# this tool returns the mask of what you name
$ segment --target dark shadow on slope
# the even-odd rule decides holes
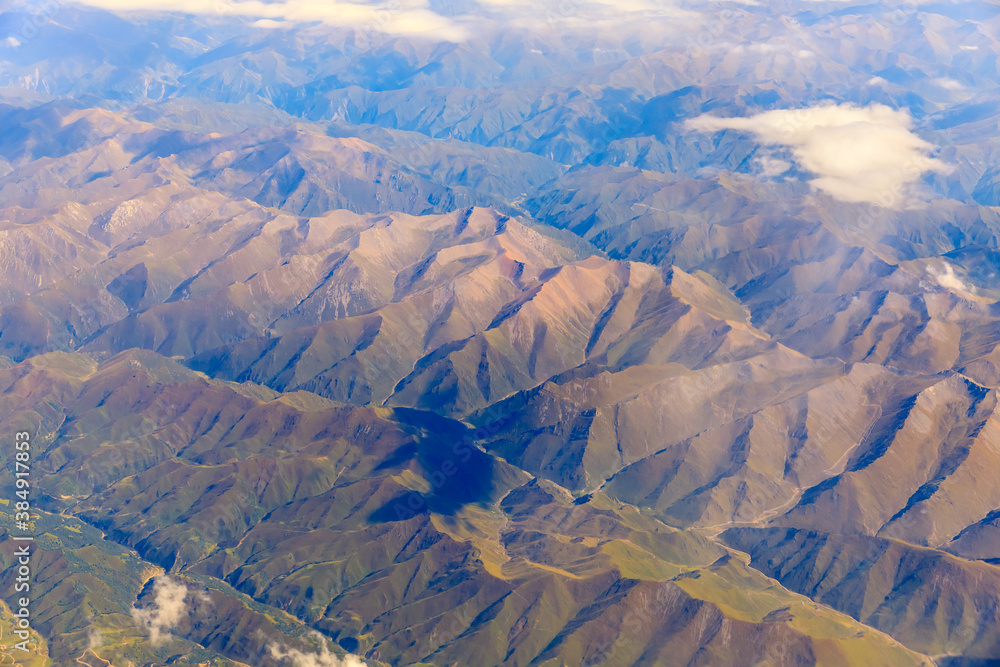
[[[415,514],[427,510],[451,516],[467,504],[490,504],[521,482],[516,469],[481,450],[474,442],[475,432],[460,422],[442,417],[434,413],[408,408],[395,408],[394,419],[415,436],[415,456],[424,476],[431,488],[427,493],[420,494],[423,504],[409,496],[389,503],[372,515],[372,520],[399,520],[398,516],[409,511]],[[399,500],[405,501],[404,510],[396,507]]]

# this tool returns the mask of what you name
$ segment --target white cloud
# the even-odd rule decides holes
[[[773,39],[767,42],[751,42],[738,45],[728,41],[720,41],[709,48],[726,52],[732,55],[740,55],[747,53],[766,55],[777,54],[803,59],[811,59],[816,57],[816,53],[812,50],[799,48],[796,44],[780,39]]]
[[[149,607],[142,609],[132,609],[132,615],[138,625],[146,629],[149,633],[151,643],[155,645],[160,643],[166,633],[177,624],[188,611],[185,601],[188,591],[184,584],[173,580],[168,576],[161,576],[156,578],[153,589],[154,601]]]
[[[293,667],[367,667],[365,663],[358,657],[350,654],[342,658],[331,652],[327,647],[323,636],[318,633],[312,633],[314,638],[321,642],[320,653],[306,653],[297,649],[272,644],[267,647],[271,657],[279,660],[284,659],[290,662]]]
[[[467,37],[466,32],[460,25],[430,10],[426,0],[392,0],[370,3],[335,0],[278,0],[271,2],[263,0],[103,0],[78,0],[85,4],[113,11],[127,12],[142,11],[156,11],[179,12],[220,16],[240,16],[276,22],[320,22],[328,25],[359,28],[369,32],[431,36],[437,39],[459,41]],[[265,24],[271,28],[275,24]]]
[[[294,24],[289,22],[270,19],[261,19],[253,22],[254,27],[266,29],[279,29],[293,27]]]
[[[6,47],[13,48],[17,48],[21,46],[21,41],[13,36],[9,36],[0,43],[1,44]]]
[[[675,22],[682,19],[705,20],[705,14],[679,8],[679,0],[478,0],[475,10],[449,17],[434,11],[429,0],[76,0],[85,4],[117,12],[156,11],[189,13],[214,16],[238,16],[256,19],[255,25],[262,28],[278,28],[287,23],[318,22],[333,26],[361,29],[365,32],[423,36],[437,40],[463,41],[480,34],[483,21],[497,20],[507,25],[556,28],[561,29],[568,27],[597,30],[629,24],[648,28],[650,21],[657,22],[657,29],[676,28]],[[757,0],[732,0],[741,4],[757,4]]]
[[[931,81],[936,85],[947,90],[963,90],[964,88],[963,84],[956,80],[948,78],[936,78]]]
[[[104,635],[102,631],[92,626],[88,631],[88,648],[92,650],[100,647],[104,645]]]
[[[809,58],[815,57],[815,53],[812,50],[796,48],[794,44],[788,42],[783,40],[773,40],[766,42],[753,42],[748,44],[745,48],[751,52],[764,54],[777,53],[793,54],[798,57]],[[738,47],[742,50],[743,46]]]
[[[958,277],[952,265],[945,263],[943,272],[933,267],[929,267],[929,272],[941,286],[951,290],[961,291],[973,294],[977,292],[976,288],[962,280]]]
[[[878,104],[866,107],[845,104],[819,106],[805,109],[768,111],[748,118],[724,118],[706,115],[687,121],[686,127],[701,132],[713,132],[729,129],[751,132],[763,144],[789,147],[797,164],[818,176],[810,182],[813,187],[838,199],[850,202],[874,202],[886,207],[897,207],[906,203],[912,187],[925,172],[948,172],[951,168],[929,155],[933,146],[910,131],[912,120],[907,112]]]
[[[766,177],[776,177],[788,171],[792,167],[791,163],[784,160],[767,156],[763,156],[758,159],[762,169],[762,175]]]
[[[880,86],[888,83],[887,79],[877,76],[873,76],[867,81],[865,85],[870,86]]]
[[[979,47],[976,45],[961,45],[958,47],[962,50],[978,50]]]

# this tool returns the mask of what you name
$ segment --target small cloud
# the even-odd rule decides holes
[[[792,166],[792,164],[784,160],[767,156],[757,159],[762,169],[762,175],[769,178],[778,176],[788,171]]]
[[[151,643],[155,645],[159,644],[163,638],[164,633],[169,634],[169,630],[178,624],[183,617],[188,611],[185,601],[188,594],[187,588],[183,583],[172,580],[169,576],[161,576],[156,578],[153,589],[154,601],[149,607],[142,609],[132,609],[132,615],[138,625],[145,628],[149,634]]]
[[[292,24],[284,21],[269,19],[261,19],[252,23],[253,27],[265,29],[278,29],[290,27]]]
[[[976,45],[961,45],[958,47],[962,50],[977,50],[980,48]]]
[[[104,635],[102,631],[96,628],[92,627],[88,630],[88,648],[92,650],[104,646]]]
[[[734,48],[727,44],[723,45],[723,48],[732,52],[740,53],[746,50],[752,53],[763,54],[781,54],[792,55],[799,58],[814,58],[816,54],[812,51],[807,49],[796,49],[794,45],[777,41],[770,42],[754,42],[747,45],[740,45]]]
[[[933,146],[910,131],[912,120],[908,112],[877,104],[862,108],[851,104],[835,105],[831,104],[802,109],[769,111],[746,118],[729,118],[703,115],[685,122],[688,129],[706,133],[732,129],[752,133],[762,144],[788,147],[800,167],[817,175],[810,183],[814,188],[842,201],[876,203],[886,207],[898,207],[906,203],[910,188],[927,172],[947,173],[952,170],[941,161],[929,156]]]
[[[972,294],[978,293],[974,285],[967,283],[957,276],[953,266],[944,262],[944,270],[939,270],[933,267],[929,267],[929,273],[932,275],[939,285],[947,289],[965,292]]]
[[[9,36],[0,43],[4,46],[10,48],[17,48],[21,46],[22,42],[17,38],[13,36]]]
[[[931,81],[936,85],[947,90],[963,90],[965,86],[956,80],[948,78],[936,78]]]
[[[277,644],[269,644],[268,650],[271,657],[280,660],[286,660],[294,667],[367,667],[365,663],[357,656],[349,654],[342,658],[331,652],[327,647],[324,636],[314,632],[310,634],[321,643],[320,653],[306,653],[300,650]]]
[[[888,82],[887,80],[881,77],[877,76],[873,76],[864,84],[867,86],[879,86],[887,84]]]

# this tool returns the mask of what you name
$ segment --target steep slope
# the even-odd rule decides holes
[[[71,3],[6,0],[0,10],[0,424],[34,434],[39,651],[58,665],[253,665],[326,664],[349,652],[374,665],[980,665],[1000,661],[996,629],[1000,553],[996,397],[1000,382],[1000,199],[1000,16],[989,2],[550,3],[444,2],[381,4],[370,25],[343,26],[345,17],[375,9],[367,0],[277,22],[279,11],[318,11],[318,3],[235,3],[180,12],[109,12]],[[876,133],[852,142],[854,125],[823,146],[807,145],[816,107],[859,119],[874,104],[891,109],[902,141],[871,151]],[[817,180],[832,164],[872,201],[842,202]],[[914,172],[910,190],[872,192],[883,168]],[[748,128],[770,112],[786,119],[780,143]],[[10,590],[17,568],[9,542],[0,551],[0,585]],[[183,594],[181,614],[160,628],[161,600]],[[414,12],[442,29],[402,35]],[[698,132],[687,122],[706,114],[725,119],[714,131]],[[3,535],[17,524],[0,506]],[[0,603],[0,631],[13,620]]]
[[[788,665],[818,658],[838,664],[929,664],[923,657],[823,606],[808,605],[704,537],[671,528],[599,493],[576,502],[568,492],[483,453],[462,425],[421,411],[341,407],[312,394],[278,394],[261,386],[214,381],[150,352],[134,350],[98,363],[86,355],[55,352],[0,370],[5,400],[3,422],[36,428],[37,485],[47,496],[37,524],[49,536],[40,557],[52,560],[52,587],[43,586],[36,609],[54,655],[63,660],[91,649],[104,659],[139,658],[125,637],[144,631],[129,619],[130,605],[155,609],[157,565],[168,569],[171,585],[186,588],[193,602],[166,630],[206,649],[183,649],[192,659],[210,649],[249,664],[278,664],[271,645],[306,646],[303,623],[321,631],[347,650],[394,664],[633,664],[683,652],[703,664],[749,664],[761,658]],[[81,648],[96,627],[104,637],[94,649]],[[752,651],[735,657],[727,647],[735,638]],[[251,633],[248,642],[226,641],[236,631]],[[2,578],[12,578],[17,567],[7,558]],[[178,650],[176,638],[158,645]],[[108,556],[89,554],[94,544]]]
[[[982,562],[968,561],[934,550],[916,547],[897,540],[832,534],[791,529],[733,528],[722,534],[723,541],[750,555],[752,565],[791,589],[832,606],[899,639],[910,647],[938,657],[943,664],[950,664],[947,659],[954,656],[957,664],[979,658],[989,661],[997,652],[996,621],[996,600],[1000,569]],[[806,563],[815,563],[815,567],[802,567]]]

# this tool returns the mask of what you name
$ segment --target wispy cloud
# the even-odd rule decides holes
[[[271,644],[267,647],[271,657],[280,660],[286,660],[294,667],[366,667],[366,663],[356,656],[348,655],[342,658],[331,652],[327,647],[325,638],[318,633],[313,633],[313,638],[321,643],[320,651],[316,653],[307,653],[297,649],[275,644]]]
[[[648,27],[652,21],[661,29],[676,28],[675,22],[686,18],[694,20],[702,16],[699,12],[681,8],[679,0],[478,0],[460,10],[440,11],[427,0],[78,0],[84,4],[117,12],[176,12],[215,16],[239,16],[254,20],[254,26],[261,28],[285,28],[297,23],[321,23],[332,26],[357,29],[369,34],[380,33],[426,37],[435,40],[461,42],[480,35],[482,26],[493,22],[509,26],[596,29],[610,25]],[[757,5],[757,0],[733,0],[739,4]]]
[[[949,78],[945,78],[940,78],[932,79],[932,83],[944,89],[956,91],[965,89],[964,87],[959,81]]]
[[[974,294],[977,292],[975,286],[965,282],[957,275],[953,266],[945,262],[943,271],[934,267],[929,267],[929,272],[939,285],[947,289]]]
[[[427,36],[442,40],[460,41],[468,37],[464,27],[454,21],[431,10],[426,0],[390,0],[386,2],[346,2],[339,0],[279,0],[272,2],[258,0],[78,0],[88,5],[118,12],[151,11],[163,11],[222,16],[239,16],[263,20],[262,27],[276,27],[285,22],[317,22],[336,26],[357,28],[373,32]]]
[[[766,177],[776,177],[788,171],[792,167],[791,163],[781,159],[768,156],[763,156],[757,159],[762,169],[762,174]]]
[[[188,611],[188,607],[185,603],[188,593],[187,587],[179,581],[175,581],[168,576],[161,576],[156,578],[153,589],[154,601],[149,607],[142,609],[132,609],[132,616],[138,625],[148,631],[151,643],[157,646],[164,638],[164,634],[169,634],[170,629],[176,626]]]
[[[838,199],[850,202],[871,202],[894,207],[905,204],[912,196],[911,187],[927,172],[947,172],[951,169],[939,160],[929,156],[933,146],[912,132],[912,120],[907,111],[877,104],[866,107],[844,104],[792,110],[775,110],[744,118],[727,118],[705,115],[686,121],[687,128],[701,132],[713,132],[730,129],[752,133],[762,144],[787,147],[800,167],[818,176],[810,181],[813,187]]]
[[[88,648],[92,650],[103,646],[105,641],[103,632],[99,629],[95,627],[91,627],[88,631]]]

